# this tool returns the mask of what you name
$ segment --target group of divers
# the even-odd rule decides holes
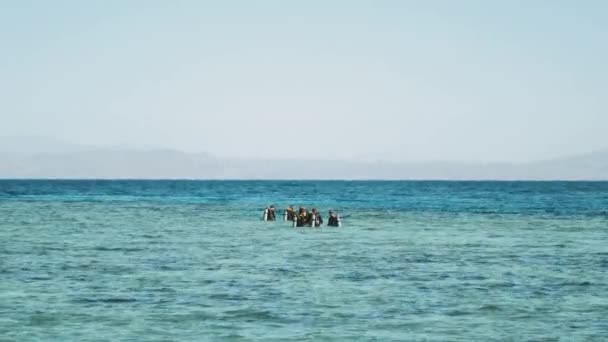
[[[289,221],[293,222],[293,227],[320,227],[324,222],[321,213],[314,208],[312,208],[310,212],[304,207],[300,207],[297,213],[292,205],[287,208],[283,212],[283,221]],[[328,212],[328,219],[327,226],[332,227],[341,227],[341,217],[331,209]],[[272,205],[265,208],[263,212],[263,221],[276,221],[276,212],[275,207]]]

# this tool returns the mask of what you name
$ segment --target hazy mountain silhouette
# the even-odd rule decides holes
[[[608,150],[570,157],[527,163],[424,162],[407,163],[380,161],[376,162],[281,160],[246,160],[214,157],[206,154],[194,154],[166,149],[100,148],[76,145],[53,139],[11,138],[0,138],[0,178],[131,178],[154,179],[162,178],[175,179],[407,179],[486,180],[490,179],[503,180],[527,179],[532,180],[608,180]]]

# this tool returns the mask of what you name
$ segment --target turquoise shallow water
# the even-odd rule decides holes
[[[606,341],[608,332],[608,182],[326,182],[66,181],[6,181],[0,181],[0,341],[151,341],[250,340],[505,341]],[[342,228],[293,228],[285,222],[261,222],[261,211],[267,204],[316,206],[324,211],[331,207],[348,215]]]

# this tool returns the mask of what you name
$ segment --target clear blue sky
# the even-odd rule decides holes
[[[204,151],[223,156],[291,158],[384,158],[404,160],[532,160],[608,148],[608,1],[27,1],[0,1],[0,136],[52,136],[82,144],[168,147],[188,151]]]

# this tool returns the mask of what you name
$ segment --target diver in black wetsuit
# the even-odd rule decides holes
[[[268,216],[267,220],[271,221],[275,221],[276,220],[276,216],[275,207],[272,205],[269,207]]]
[[[310,215],[304,207],[300,207],[299,210],[298,214],[296,216],[296,227],[303,227],[309,224]]]
[[[338,216],[331,210],[329,210],[329,216],[327,226],[335,227],[339,227],[340,225],[340,221]]]
[[[294,220],[296,217],[296,213],[293,207],[294,206],[289,206],[285,211],[285,221],[294,221]]]
[[[275,221],[276,219],[276,214],[274,206],[271,205],[270,207],[266,207],[264,210],[263,215],[263,220],[266,221]]]
[[[322,217],[318,211],[314,208],[313,207],[309,224],[314,227],[319,227],[322,225],[323,221]],[[314,223],[313,220],[313,216],[314,218]]]

